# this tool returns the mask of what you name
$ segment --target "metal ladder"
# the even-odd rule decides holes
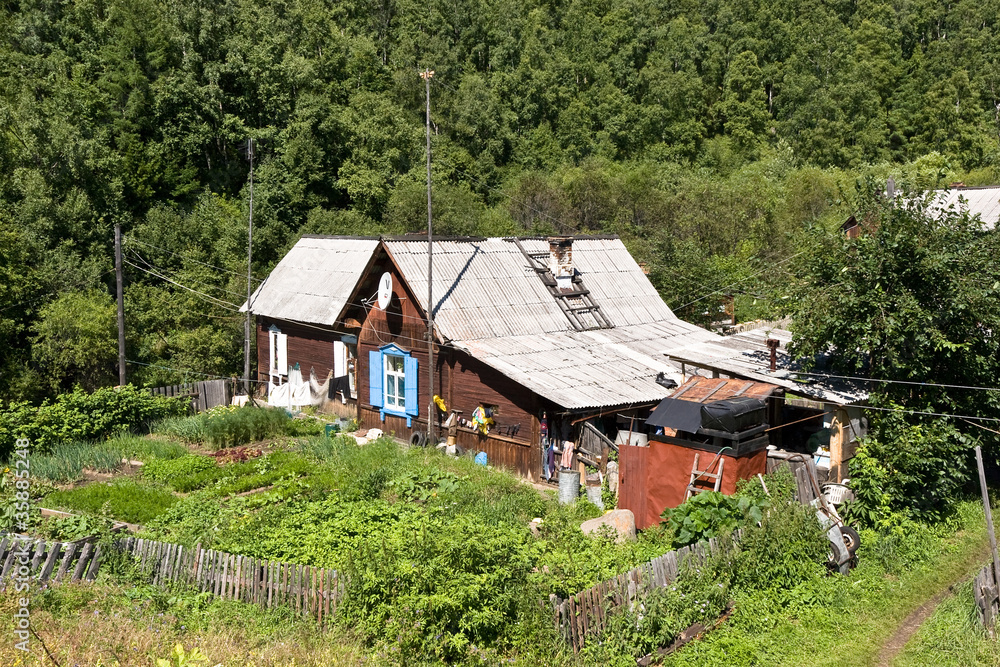
[[[719,492],[723,476],[723,471],[725,459],[719,456],[718,473],[711,473],[707,470],[698,470],[699,460],[700,454],[696,453],[688,486],[685,501],[694,495],[709,490],[707,489],[695,487],[695,481],[701,478],[714,479],[714,491]]]
[[[593,299],[589,290],[584,286],[581,278],[575,272],[572,278],[573,290],[566,292],[559,289],[556,279],[545,262],[549,253],[529,253],[517,238],[513,241],[528,261],[530,267],[540,278],[575,330],[582,331],[613,328],[601,308]],[[595,324],[585,323],[579,315],[590,313]]]

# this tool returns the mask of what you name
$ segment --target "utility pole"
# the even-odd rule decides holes
[[[434,393],[434,323],[433,280],[432,211],[431,186],[431,145],[430,122],[430,80],[435,72],[426,68],[420,75],[425,81],[426,113],[426,160],[427,182],[427,229],[428,251],[428,293],[427,330],[428,354],[428,401],[427,443],[429,447],[435,447],[434,430],[434,416],[435,404],[433,399]]]
[[[115,262],[117,297],[117,315],[119,370],[119,385],[123,387],[126,383],[125,339],[124,324],[123,274],[122,261],[121,236],[120,223],[115,223]]]
[[[995,581],[1000,582],[1000,560],[994,528],[991,508],[980,446],[976,445],[975,450],[979,479],[990,546],[993,563]]]
[[[245,322],[244,380],[244,386],[247,396],[251,396],[250,377],[251,326],[252,268],[252,236],[253,196],[253,139],[248,139],[247,143],[248,157],[250,162],[249,183],[249,212],[248,235],[248,258],[247,281],[247,306]]]

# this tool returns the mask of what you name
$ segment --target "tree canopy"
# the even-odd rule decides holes
[[[254,274],[261,278],[304,230],[347,234],[410,231],[422,227],[423,89],[417,70],[431,68],[435,200],[443,233],[621,233],[672,307],[691,319],[710,319],[730,283],[742,317],[783,312],[788,264],[808,224],[833,225],[849,213],[844,194],[858,177],[895,174],[928,188],[959,178],[970,184],[996,181],[1000,131],[1000,8],[993,3],[828,3],[728,0],[694,3],[681,0],[447,2],[288,0],[46,2],[26,0],[0,10],[0,283],[0,396],[37,397],[53,368],[33,342],[44,309],[67,293],[111,292],[113,224],[121,223],[126,239],[130,370],[141,383],[178,379],[178,370],[225,375],[240,372],[238,307],[245,293],[248,139],[256,141]],[[62,389],[75,380],[60,374]]]

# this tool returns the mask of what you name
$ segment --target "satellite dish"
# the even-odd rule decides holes
[[[378,295],[378,305],[379,309],[384,310],[389,306],[392,296],[392,276],[388,271],[382,274],[379,282]]]

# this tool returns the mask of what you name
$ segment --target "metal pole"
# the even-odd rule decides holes
[[[981,452],[981,448],[977,445],[975,448],[979,479],[984,507],[985,515],[993,562],[995,580],[1000,586],[1000,557],[998,557],[998,550],[988,492],[986,484],[984,468]]]
[[[253,204],[253,146],[252,139],[248,139],[248,155],[250,162],[249,185],[249,211],[248,234],[248,259],[247,282],[247,308],[245,322],[244,378],[244,388],[247,395],[251,395],[250,382],[251,323],[252,271],[252,226]]]
[[[431,146],[430,123],[430,87],[429,83],[434,74],[432,70],[427,69],[420,75],[425,81],[426,115],[426,160],[427,182],[427,229],[428,251],[428,306],[427,319],[428,365],[428,379],[427,442],[429,447],[435,446],[434,433],[434,416],[435,404],[433,400],[435,367],[434,362],[434,316],[433,283],[432,209],[431,186]]]
[[[115,223],[115,262],[117,297],[117,314],[119,369],[119,385],[123,387],[126,383],[126,373],[124,315],[123,279],[121,236],[120,223]]]

